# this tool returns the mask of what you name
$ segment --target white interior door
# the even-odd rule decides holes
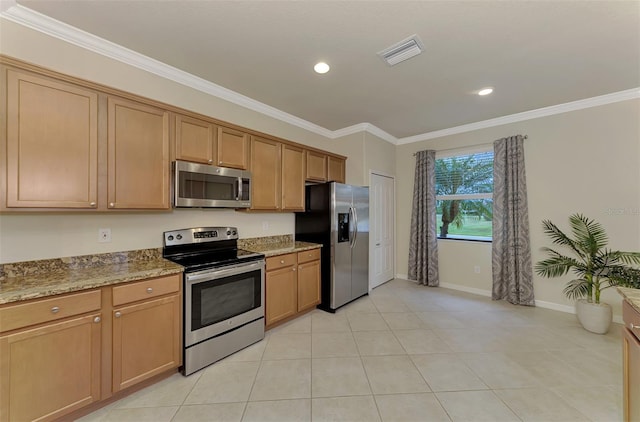
[[[394,278],[395,270],[395,230],[395,219],[394,215],[395,205],[395,181],[393,177],[379,174],[371,173],[370,188],[370,216],[371,222],[370,227],[371,245],[370,274],[370,290]]]

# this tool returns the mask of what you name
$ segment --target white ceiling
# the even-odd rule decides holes
[[[458,126],[640,87],[640,1],[265,1],[33,0],[17,0],[18,4],[209,81],[331,131],[367,122],[397,138],[405,138]],[[375,53],[416,33],[425,45],[425,53],[390,68]],[[311,68],[320,59],[332,65],[330,73],[316,75]],[[495,88],[494,94],[481,98],[474,93],[487,85]]]

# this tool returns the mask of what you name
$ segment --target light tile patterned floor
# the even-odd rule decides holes
[[[420,286],[404,280],[394,280],[332,314],[317,310],[269,332],[264,340],[188,377],[178,374],[86,416],[82,421],[378,421],[618,421],[622,419],[621,342],[619,324],[614,324],[606,336],[591,334],[581,328],[573,315],[537,308],[521,307],[458,291]]]

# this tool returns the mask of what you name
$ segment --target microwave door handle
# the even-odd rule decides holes
[[[236,186],[236,196],[235,200],[239,202],[242,198],[242,179],[241,177],[237,177],[236,181],[234,183]]]

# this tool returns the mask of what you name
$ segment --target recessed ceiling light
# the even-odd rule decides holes
[[[483,88],[485,89],[481,89],[478,93],[478,95],[483,96],[491,94],[493,92],[493,88]]]
[[[327,63],[323,62],[318,62],[314,67],[315,72],[322,74],[326,73],[330,70],[330,66]]]

